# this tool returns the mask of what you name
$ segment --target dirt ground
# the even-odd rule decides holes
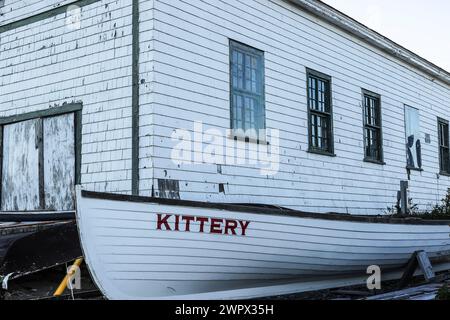
[[[70,290],[66,289],[63,295],[58,298],[52,296],[64,278],[67,270],[65,266],[61,266],[52,269],[11,281],[8,284],[8,290],[2,294],[2,299],[7,300],[37,300],[60,299],[102,299],[102,296],[92,281],[88,271],[85,266],[81,266],[81,290],[73,290],[73,295]]]
[[[93,282],[85,265],[81,266],[81,289],[71,292],[68,288],[60,298],[52,297],[65,275],[66,266],[63,266],[11,281],[8,285],[8,291],[3,291],[0,295],[0,300],[49,300],[53,299],[70,300],[74,299],[89,300],[98,300],[104,299],[102,295]],[[366,298],[375,295],[394,291],[398,289],[398,282],[396,281],[382,283],[383,290],[375,291],[370,291],[364,286],[357,286],[335,289],[288,295],[284,296],[269,297],[262,300],[357,300]],[[419,286],[424,283],[423,278],[414,278],[409,287]],[[450,272],[439,274],[439,277],[450,279]]]

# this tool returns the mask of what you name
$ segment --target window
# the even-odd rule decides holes
[[[450,154],[449,131],[449,125],[448,121],[442,119],[438,119],[439,148],[440,162],[440,172],[446,174],[450,174]]]
[[[422,170],[422,154],[421,149],[422,147],[420,127],[420,121],[419,110],[415,108],[409,106],[405,106],[405,124],[406,140],[407,162],[407,169],[416,170]]]
[[[77,150],[77,142],[80,136],[78,120],[80,121],[81,111],[72,111],[80,109],[82,105],[69,105],[64,108],[0,119],[0,149],[1,153],[0,206],[1,211],[67,210],[75,209],[74,197],[75,185],[78,181],[80,159]]]
[[[236,130],[240,129],[247,133],[250,130],[255,130],[256,135],[261,130],[265,129],[265,112],[264,89],[264,52],[258,50],[234,41],[230,41],[230,46],[231,92],[231,128]]]
[[[383,148],[382,131],[381,100],[379,95],[363,90],[364,122],[364,139],[365,157],[365,161],[383,163]]]
[[[334,151],[332,131],[333,127],[332,118],[331,93],[331,77],[322,74],[312,70],[307,70],[307,87],[309,126],[309,151],[325,154],[332,155]]]

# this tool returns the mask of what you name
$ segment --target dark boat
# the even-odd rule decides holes
[[[13,279],[36,272],[69,262],[81,256],[82,256],[74,212],[66,212],[62,213],[28,214],[0,214],[0,279]]]

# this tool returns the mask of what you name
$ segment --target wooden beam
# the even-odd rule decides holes
[[[72,104],[67,104],[60,106],[32,112],[26,113],[5,117],[0,117],[0,125],[5,125],[34,119],[39,118],[55,116],[60,115],[67,113],[76,112],[82,110],[82,103],[74,103]]]
[[[75,120],[74,130],[75,138],[75,184],[80,186],[81,182],[81,175],[82,153],[82,110],[80,110],[75,112],[74,116]]]
[[[418,263],[422,271],[427,282],[429,282],[433,281],[436,277],[436,276],[434,272],[430,261],[426,252],[424,251],[420,251],[417,253],[417,257]]]
[[[139,195],[139,146],[140,148],[139,139],[139,126],[140,102],[139,95],[140,91],[139,84],[139,16],[140,13],[139,8],[139,0],[133,0],[132,3],[132,94],[132,165],[132,178],[131,187],[133,195]]]
[[[42,20],[49,19],[58,15],[66,13],[70,5],[75,5],[81,7],[86,6],[102,0],[79,0],[77,1],[73,1],[60,6],[52,6],[47,10],[22,19],[5,24],[0,26],[0,34],[9,31],[35,23]]]
[[[400,281],[399,288],[402,289],[406,287],[410,282],[415,272],[419,266],[422,271],[426,281],[429,282],[433,281],[436,277],[434,272],[430,261],[426,252],[422,250],[423,251],[417,251],[413,253],[406,267],[403,275]]]
[[[417,257],[417,252],[414,252],[411,257],[406,267],[402,277],[399,284],[399,288],[402,289],[406,287],[410,282],[418,266]]]
[[[46,205],[45,201],[45,197],[44,164],[44,147],[43,138],[44,140],[43,133],[43,122],[42,118],[37,121],[36,140],[36,145],[39,154],[38,158],[39,191],[39,205],[40,209],[44,210]]]
[[[2,207],[2,192],[3,168],[3,126],[0,126],[0,211]]]

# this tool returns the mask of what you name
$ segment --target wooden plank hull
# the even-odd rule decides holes
[[[450,228],[448,224],[379,223],[324,219],[278,214],[260,214],[256,208],[237,211],[195,206],[181,203],[168,204],[155,201],[137,201],[89,196],[77,190],[77,217],[83,251],[93,278],[106,297],[114,299],[219,299],[248,298],[275,295],[289,288],[294,293],[302,283],[366,277],[367,266],[378,265],[386,273],[400,270],[408,261],[412,253],[418,250],[425,250],[434,262],[446,261],[450,254]]]

